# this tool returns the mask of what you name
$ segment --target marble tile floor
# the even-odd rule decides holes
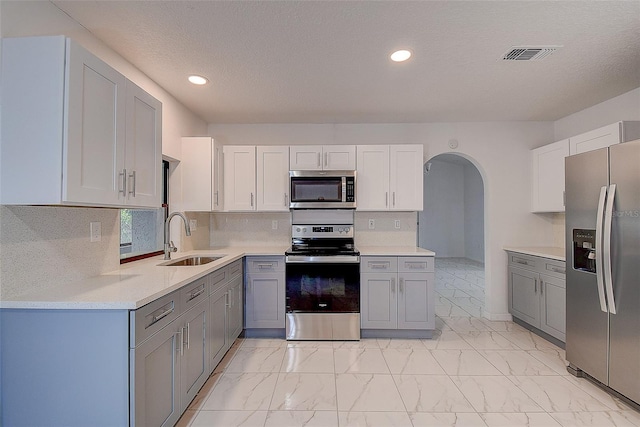
[[[238,339],[179,421],[178,427],[226,426],[376,426],[640,426],[640,413],[587,381],[568,375],[563,350],[512,322],[493,322],[480,317],[484,299],[484,279],[482,265],[469,260],[437,259],[436,266],[437,307],[442,307],[437,315],[436,336],[431,340],[365,339],[358,342],[291,342],[275,339]]]

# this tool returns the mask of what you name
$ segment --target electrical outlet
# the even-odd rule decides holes
[[[101,222],[90,222],[90,242],[100,242],[101,240]]]
[[[368,228],[371,229],[375,229],[375,220],[373,219],[369,219],[368,222]]]
[[[278,220],[272,220],[272,230],[277,230],[278,228]]]
[[[191,231],[193,231],[197,230],[197,220],[195,219],[190,219],[189,222],[189,226]]]
[[[400,229],[400,220],[394,220],[394,225],[395,229]]]

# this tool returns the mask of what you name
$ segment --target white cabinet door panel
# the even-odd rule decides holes
[[[532,212],[564,212],[564,194],[565,186],[564,165],[565,159],[569,154],[569,140],[566,139],[532,150],[532,166],[533,172],[532,181],[533,185],[532,192]]]
[[[390,210],[415,211],[423,211],[423,145],[390,145]]]
[[[366,273],[361,275],[361,324],[362,328],[375,329],[397,329],[397,273]]]
[[[251,211],[255,210],[256,203],[255,199],[256,175],[255,146],[223,146],[224,168],[224,183],[225,187],[224,196],[224,202],[225,210],[230,211]]]
[[[434,283],[429,283],[429,279],[433,277],[433,273],[399,273],[398,314],[398,328],[405,329],[434,329],[435,323],[430,321],[434,314],[430,312],[430,306],[429,301],[433,301],[433,293],[429,291],[434,287]]]
[[[322,146],[314,145],[310,145],[306,146],[290,146],[290,170],[322,170],[323,165],[322,162]]]
[[[356,170],[356,149],[355,145],[332,145],[323,147],[323,170]]]
[[[289,211],[288,201],[289,201],[289,146],[257,146],[257,211]]]
[[[621,123],[616,121],[616,123],[581,134],[570,138],[570,155],[578,154],[602,148],[608,147],[621,142]]]
[[[359,145],[357,148],[357,209],[362,211],[369,210],[388,210],[389,206],[389,145]]]

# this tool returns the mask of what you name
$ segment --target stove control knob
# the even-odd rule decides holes
[[[345,233],[348,233],[350,231],[350,227],[345,227],[344,230]]]
[[[305,227],[301,230],[306,233],[307,232],[307,228]]]
[[[296,232],[300,232],[301,229],[298,227],[296,228]]]

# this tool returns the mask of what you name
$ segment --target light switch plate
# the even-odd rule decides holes
[[[91,222],[90,225],[90,242],[100,242],[101,240],[101,222]]]
[[[272,230],[277,230],[278,228],[278,220],[272,220]]]
[[[368,222],[368,228],[371,229],[375,229],[375,220],[373,219],[369,219]]]
[[[197,220],[195,219],[190,219],[189,222],[189,226],[191,231],[193,231],[197,230]]]
[[[394,220],[394,225],[395,229],[400,229],[400,220]]]

